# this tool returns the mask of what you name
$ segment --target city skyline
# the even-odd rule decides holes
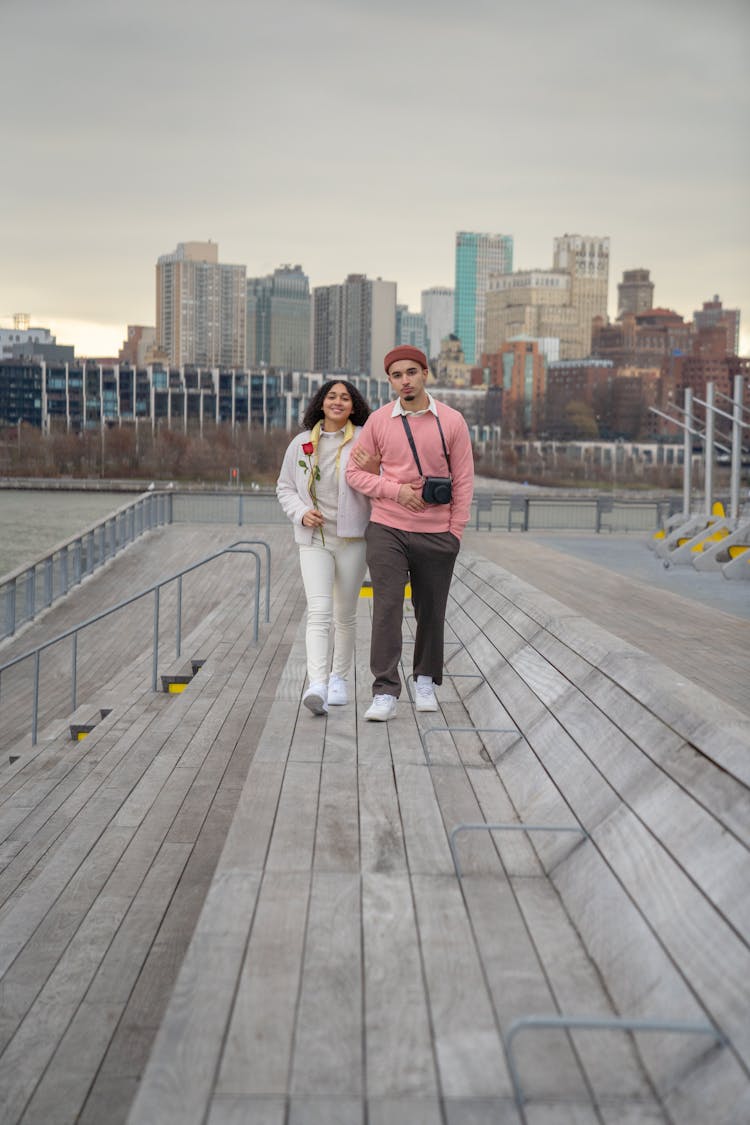
[[[564,7],[539,0],[511,13],[486,0],[470,0],[458,9],[442,0],[385,1],[374,10],[359,0],[282,0],[272,9],[220,0],[209,10],[194,2],[133,3],[126,12],[113,3],[8,0],[4,7],[5,62],[0,80],[8,106],[0,284],[0,325],[9,327],[14,313],[25,312],[82,354],[117,354],[130,324],[155,324],[154,266],[159,256],[183,240],[218,242],[223,260],[246,264],[248,276],[268,276],[285,262],[299,262],[313,286],[336,284],[353,272],[398,283],[398,302],[417,312],[422,289],[453,285],[456,232],[505,231],[514,238],[514,270],[548,269],[551,240],[567,232],[610,238],[609,315],[615,317],[617,285],[626,269],[649,269],[657,303],[688,318],[717,292],[726,307],[741,309],[741,353],[750,353],[750,290],[746,126],[750,86],[743,58],[750,18],[746,4],[722,0],[707,9],[693,0],[634,1],[628,8],[577,0]]]

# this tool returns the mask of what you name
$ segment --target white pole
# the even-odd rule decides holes
[[[714,447],[714,425],[715,421],[714,404],[714,384],[711,380],[706,387],[706,422],[704,446],[704,480],[705,502],[705,514],[707,518],[711,517],[713,502],[713,469]]]
[[[684,394],[684,405],[685,419],[683,449],[683,515],[686,520],[690,515],[692,489],[691,483],[692,475],[692,435],[691,431],[693,427],[692,408],[692,388],[686,388]]]
[[[742,426],[741,421],[742,407],[743,375],[737,374],[734,378],[734,394],[732,434],[731,475],[730,498],[730,519],[737,520],[739,513],[739,500],[742,445]]]

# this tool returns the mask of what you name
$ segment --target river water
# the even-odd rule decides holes
[[[121,492],[80,492],[0,489],[0,579],[20,566],[33,561],[51,549],[132,500],[134,496]]]

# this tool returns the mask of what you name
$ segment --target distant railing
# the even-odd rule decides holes
[[[44,609],[50,606],[145,532],[170,522],[171,493],[156,492],[144,494],[54,548],[47,554],[5,576],[0,584],[0,640],[13,635],[20,626],[31,621]]]
[[[615,499],[610,496],[581,497],[566,495],[496,495],[477,493],[472,503],[469,526],[478,530],[541,530],[632,531],[650,532],[659,529],[665,518],[681,508],[681,498]],[[285,524],[286,518],[272,490],[256,493],[172,493],[172,523],[235,523],[240,526],[265,523]]]
[[[607,496],[592,497],[508,496],[485,496],[478,494],[473,500],[469,526],[476,530],[532,531],[537,530],[575,530],[598,532],[651,532],[659,529],[670,515],[681,509],[682,501],[678,498],[620,500]]]
[[[144,532],[170,523],[218,523],[242,526],[288,522],[272,489],[246,493],[234,491],[199,492],[168,490],[147,493],[68,540],[38,560],[9,574],[0,585],[0,640],[11,635],[96,570]],[[652,532],[663,526],[665,519],[682,507],[680,498],[616,499],[610,496],[486,495],[479,493],[473,499],[469,527],[478,530],[559,530]]]

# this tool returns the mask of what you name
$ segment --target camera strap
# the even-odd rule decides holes
[[[424,476],[417,452],[412,432],[405,414],[400,414],[401,418],[417,467],[420,477]],[[437,413],[434,413],[440,435],[442,445],[448,468],[449,476],[451,472],[450,460],[441,424]]]

